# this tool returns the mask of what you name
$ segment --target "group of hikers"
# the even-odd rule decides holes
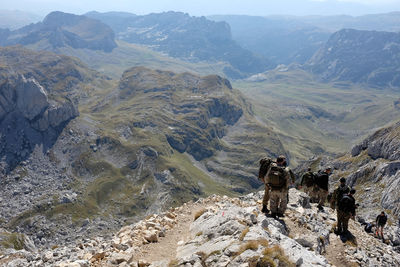
[[[348,233],[348,223],[350,218],[354,219],[358,205],[355,200],[354,195],[356,190],[348,186],[344,177],[340,178],[338,187],[334,190],[332,194],[329,194],[329,177],[332,172],[332,167],[328,167],[315,173],[309,168],[302,176],[301,181],[298,187],[308,194],[312,203],[318,203],[317,207],[319,211],[324,211],[324,204],[328,199],[331,208],[337,211],[337,221],[336,234],[344,234]],[[262,212],[275,218],[284,217],[288,202],[288,196],[289,188],[295,185],[295,175],[287,165],[286,157],[281,155],[274,161],[268,158],[264,158],[260,160],[259,178],[265,185],[265,191],[262,204]],[[375,223],[370,223],[365,225],[365,230],[372,232],[372,227],[376,227],[375,235],[383,239],[383,229],[387,221],[387,216],[383,211],[378,216]]]

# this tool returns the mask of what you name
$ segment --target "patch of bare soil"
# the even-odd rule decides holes
[[[152,243],[146,244],[140,247],[132,257],[137,261],[151,262],[168,260],[169,262],[175,259],[178,245],[177,245],[179,241],[188,241],[190,237],[190,226],[194,219],[195,214],[199,211],[204,208],[204,204],[189,203],[191,204],[186,205],[184,209],[177,217],[177,224],[173,228],[166,232],[165,237],[160,237],[158,243]]]

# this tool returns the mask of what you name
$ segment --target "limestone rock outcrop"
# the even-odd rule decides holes
[[[12,168],[17,163],[30,154],[37,144],[48,144],[44,146],[49,146],[59,130],[65,123],[79,115],[77,107],[67,98],[54,100],[49,98],[46,90],[35,78],[27,78],[23,75],[9,75],[0,80],[0,154],[6,157],[6,162],[10,165],[7,167]]]
[[[161,214],[155,214],[135,224],[124,226],[110,241],[99,237],[92,240],[85,239],[79,244],[37,252],[10,250],[0,258],[0,264],[7,266],[130,266],[134,267],[143,266],[258,266],[257,264],[268,263],[273,266],[398,266],[400,262],[400,254],[396,250],[395,243],[388,245],[367,234],[358,222],[350,221],[350,234],[338,237],[333,233],[336,217],[332,209],[326,207],[324,211],[318,211],[316,204],[310,204],[307,194],[292,188],[289,193],[289,203],[285,218],[275,219],[260,213],[263,191],[236,198],[214,195],[207,198],[185,204],[178,208],[173,208]],[[399,240],[400,229],[396,229],[386,235],[396,236],[390,240]],[[159,255],[165,249],[169,254],[159,258]],[[187,218],[191,218],[189,224],[185,223]]]

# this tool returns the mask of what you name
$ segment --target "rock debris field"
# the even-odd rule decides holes
[[[185,203],[182,207],[174,208],[160,214],[154,214],[135,224],[124,227],[109,240],[96,238],[65,247],[61,244],[48,251],[37,251],[34,246],[20,250],[9,249],[0,253],[0,266],[48,266],[71,267],[102,266],[142,267],[147,266],[155,267],[170,266],[251,266],[400,266],[399,247],[388,241],[384,242],[366,233],[358,222],[350,221],[350,234],[338,237],[333,231],[336,224],[336,213],[328,207],[323,212],[319,212],[315,205],[310,203],[307,194],[291,188],[289,195],[289,204],[284,219],[274,219],[260,212],[263,191],[236,198],[215,195],[193,202]]]

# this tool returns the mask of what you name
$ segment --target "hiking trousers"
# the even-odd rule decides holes
[[[329,192],[326,190],[319,188],[317,192],[317,201],[319,206],[323,206],[325,204],[327,196],[328,196]]]
[[[279,213],[284,214],[286,210],[288,201],[288,196],[287,198],[288,192],[288,190],[286,189],[284,190],[271,190],[269,195],[270,197],[270,207],[271,213]]]
[[[311,199],[315,199],[314,188],[314,186],[304,186],[304,191],[310,198]]]
[[[346,212],[339,210],[337,210],[337,228],[338,232],[344,232],[348,230],[348,223],[351,216],[352,215],[348,212]]]
[[[262,204],[264,205],[262,206],[268,206],[268,203],[270,199],[270,187],[266,184],[265,186],[265,190]]]

